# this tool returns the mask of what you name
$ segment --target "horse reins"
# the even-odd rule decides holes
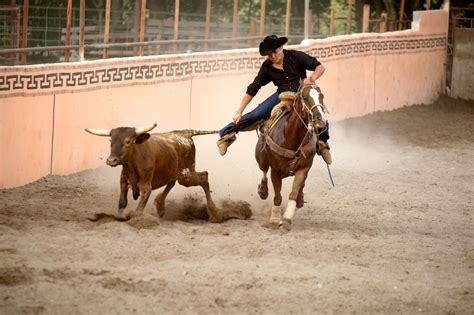
[[[318,139],[320,134],[326,130],[324,128],[320,133],[316,133],[314,127],[314,115],[312,111],[318,105],[315,105],[310,108],[306,103],[302,94],[303,89],[308,86],[314,86],[312,85],[304,85],[298,89],[297,93],[299,98],[302,105],[302,109],[307,111],[310,116],[310,122],[307,124],[301,116],[296,109],[296,104],[297,98],[294,99],[292,106],[300,121],[305,127],[307,131],[300,144],[297,150],[292,150],[284,148],[275,143],[271,137],[270,138],[269,129],[266,129],[263,134],[264,134],[265,142],[273,151],[282,156],[293,160],[289,162],[290,168],[290,174],[293,175],[293,171],[299,158],[300,158],[299,153],[301,152],[302,156],[306,159],[306,155],[300,150],[305,143],[308,134],[314,135]]]

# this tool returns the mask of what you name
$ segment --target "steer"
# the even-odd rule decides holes
[[[165,212],[165,198],[176,182],[186,187],[200,185],[204,190],[207,201],[208,214],[211,222],[221,222],[228,218],[216,207],[211,197],[207,171],[195,172],[195,148],[192,137],[196,135],[214,134],[218,131],[207,131],[185,130],[151,134],[147,133],[156,127],[156,122],[153,126],[141,128],[127,127],[120,127],[108,130],[84,129],[94,135],[111,137],[111,152],[105,164],[114,167],[122,164],[122,170],[120,180],[120,197],[118,207],[118,219],[125,219],[123,212],[127,205],[127,198],[128,188],[131,188],[135,201],[140,195],[140,200],[135,211],[138,214],[143,212],[152,190],[166,186],[162,193],[155,198],[155,204],[158,215],[162,217]],[[244,215],[238,218],[245,219]]]

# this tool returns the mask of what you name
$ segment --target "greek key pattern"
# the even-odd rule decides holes
[[[215,54],[209,55],[208,59],[197,60],[182,58],[151,59],[144,60],[142,64],[137,65],[136,59],[133,63],[125,59],[121,60],[112,65],[105,65],[99,62],[95,67],[89,65],[81,67],[65,65],[55,66],[48,65],[42,70],[30,70],[16,71],[12,68],[0,74],[0,97],[4,97],[42,93],[64,93],[104,87],[117,87],[128,84],[149,84],[154,82],[180,80],[195,77],[214,75],[228,75],[233,73],[250,72],[256,72],[264,59],[256,53],[246,53],[239,54]],[[320,44],[316,43],[302,49],[322,62],[368,55],[407,53],[446,49],[446,36],[441,35],[433,37],[404,37],[384,39],[376,38],[367,38],[344,42]]]
[[[371,54],[397,53],[430,50],[446,49],[446,37],[438,37],[436,38],[399,39],[379,40],[370,40],[362,42],[356,42],[311,49],[306,52],[320,60],[337,59],[343,57]]]

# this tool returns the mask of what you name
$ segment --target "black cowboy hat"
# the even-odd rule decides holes
[[[260,43],[259,47],[259,51],[261,56],[267,56],[269,55],[278,48],[288,42],[288,38],[284,37],[279,37],[275,35],[270,35],[266,37],[265,37],[263,41]]]

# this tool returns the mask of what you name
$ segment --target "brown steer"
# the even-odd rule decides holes
[[[132,190],[135,201],[140,195],[140,201],[135,211],[140,214],[146,205],[152,190],[166,186],[163,192],[156,197],[155,204],[158,214],[161,218],[165,212],[165,201],[166,197],[177,181],[182,185],[186,187],[201,185],[206,195],[209,218],[211,222],[221,222],[227,218],[216,207],[211,197],[208,179],[208,172],[195,172],[195,148],[192,136],[218,133],[214,131],[205,131],[185,130],[163,133],[149,134],[148,132],[156,127],[156,123],[152,126],[144,128],[122,127],[107,130],[85,129],[89,133],[100,136],[111,136],[111,152],[105,163],[113,167],[122,165],[122,169],[120,181],[120,196],[118,208],[118,219],[124,219],[123,211],[127,205],[127,196],[129,185]]]

